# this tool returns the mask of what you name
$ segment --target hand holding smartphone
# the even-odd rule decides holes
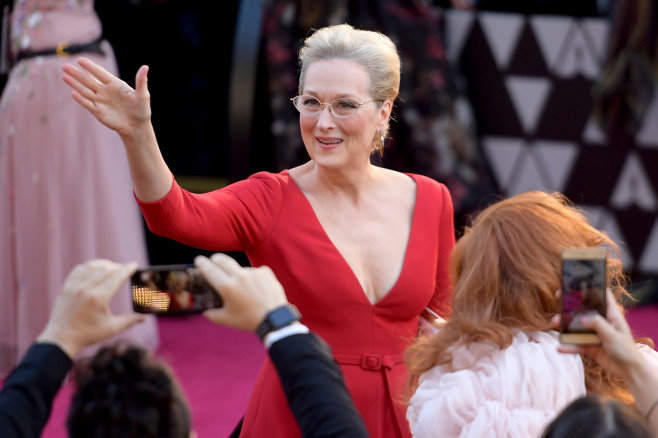
[[[607,254],[605,248],[595,247],[585,247],[583,248],[565,248],[562,252],[561,308],[560,341],[566,344],[593,345],[600,344],[600,339],[594,330],[584,327],[581,322],[581,317],[599,314],[606,318],[606,276]]]
[[[194,265],[184,265],[167,265],[151,266],[136,270],[131,279],[131,286],[133,309],[139,313],[166,315],[183,315],[200,313],[207,309],[221,307],[222,300],[212,287],[205,281],[200,272]]]

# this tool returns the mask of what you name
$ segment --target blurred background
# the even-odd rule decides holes
[[[655,282],[658,274],[658,107],[654,94],[655,76],[656,7],[651,0],[521,0],[517,1],[491,0],[326,0],[322,1],[280,0],[203,1],[199,0],[100,0],[95,3],[107,38],[114,46],[122,78],[132,86],[138,66],[148,63],[154,125],[164,157],[182,186],[197,193],[212,190],[262,170],[276,172],[303,163],[307,158],[298,130],[298,114],[289,100],[297,91],[297,50],[312,29],[344,22],[360,28],[382,31],[397,43],[403,63],[401,91],[383,159],[372,157],[376,164],[402,171],[424,174],[448,185],[454,199],[457,236],[472,214],[498,198],[534,189],[559,191],[581,206],[595,226],[607,231],[624,249],[627,269],[634,283],[633,291],[642,304],[658,302]],[[153,264],[190,262],[200,251],[147,233],[149,255]],[[245,262],[242,254],[231,254]]]

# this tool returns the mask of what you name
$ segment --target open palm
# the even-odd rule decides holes
[[[77,102],[89,111],[101,122],[108,127],[118,132],[122,137],[129,136],[134,130],[145,122],[149,122],[151,117],[150,96],[147,85],[148,66],[142,66],[136,74],[135,89],[100,66],[87,58],[82,57],[78,59],[78,67],[68,63],[63,66],[63,80],[73,89],[72,96]]]

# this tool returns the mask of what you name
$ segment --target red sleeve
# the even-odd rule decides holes
[[[450,259],[455,243],[454,217],[452,200],[448,189],[443,185],[441,185],[441,201],[442,205],[440,222],[439,223],[439,233],[438,253],[436,273],[436,284],[434,293],[429,307],[441,316],[446,318],[450,315],[452,299],[452,284],[450,276]]]
[[[282,191],[280,177],[266,172],[260,172],[246,179],[208,193],[196,194],[183,190],[174,179],[172,187],[165,197],[155,202],[144,202],[137,200],[148,227],[155,234],[170,238],[186,245],[208,250],[223,251],[244,251],[258,246],[271,232],[275,224],[282,206]]]

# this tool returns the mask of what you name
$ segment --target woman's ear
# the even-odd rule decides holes
[[[382,129],[385,127],[389,120],[391,115],[392,109],[392,102],[389,100],[385,100],[382,104],[380,110],[381,121],[380,122],[380,128]]]

